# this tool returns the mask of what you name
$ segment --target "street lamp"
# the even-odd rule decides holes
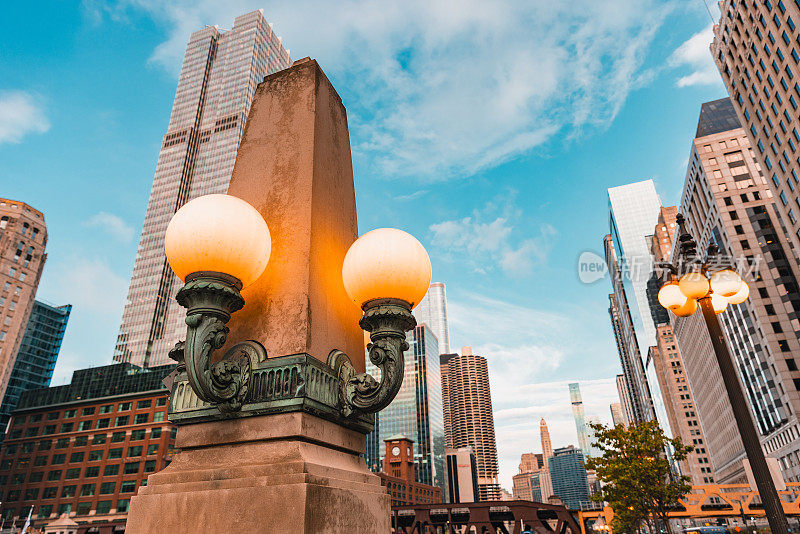
[[[195,198],[178,210],[169,224],[165,237],[165,250],[171,268],[185,283],[175,298],[187,311],[187,337],[169,355],[179,363],[179,372],[185,370],[190,386],[199,399],[216,406],[222,414],[239,411],[246,399],[254,371],[266,364],[266,350],[257,340],[242,342],[231,348],[219,359],[213,357],[214,351],[224,345],[229,331],[226,324],[234,313],[245,305],[240,291],[257,280],[267,267],[272,245],[268,227],[260,213],[244,200],[222,193]],[[370,342],[367,347],[370,359],[381,371],[380,382],[367,373],[357,373],[348,355],[336,348],[330,352],[327,363],[331,374],[338,378],[338,408],[345,418],[380,411],[393,400],[402,384],[404,369],[403,353],[408,347],[404,334],[417,325],[411,310],[425,295],[431,279],[431,264],[424,247],[410,234],[396,229],[382,228],[367,233],[353,243],[344,258],[341,275],[347,295],[364,311],[358,325],[370,334]]]
[[[729,305],[743,303],[749,297],[749,287],[734,270],[720,264],[717,245],[710,245],[705,259],[701,259],[697,252],[697,244],[686,228],[684,216],[677,214],[677,220],[679,233],[676,263],[660,265],[671,272],[672,279],[664,284],[658,294],[659,303],[679,317],[687,317],[693,314],[699,305],[707,327],[737,425],[771,529],[774,534],[787,534],[789,530],[787,521],[761,446],[755,426],[737,377],[736,371],[717,315],[723,313]]]

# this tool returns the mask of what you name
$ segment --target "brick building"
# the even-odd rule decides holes
[[[13,412],[0,455],[0,511],[7,524],[16,518],[20,525],[33,505],[34,526],[40,527],[65,513],[80,524],[124,523],[131,498],[141,486],[146,485],[148,475],[169,465],[174,441],[174,428],[167,420],[168,394],[161,381],[175,366],[166,366],[144,370],[125,363],[75,371],[69,385],[27,391],[22,394],[17,409]]]
[[[401,435],[394,435],[385,440],[385,458],[382,471],[378,473],[383,486],[387,487],[387,491],[391,497],[391,506],[404,505],[439,503],[441,499],[441,491],[439,487],[415,482],[415,475],[413,441]]]

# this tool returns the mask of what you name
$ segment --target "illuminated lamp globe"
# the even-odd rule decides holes
[[[739,290],[743,282],[740,276],[734,270],[726,269],[715,273],[711,277],[710,283],[711,287],[715,294],[718,294],[724,297],[730,297],[736,294]]]
[[[737,293],[727,299],[729,304],[736,305],[743,303],[749,296],[750,291],[748,286],[746,282],[742,281],[741,287]]]
[[[679,283],[679,287],[682,293],[689,299],[698,299],[703,297],[709,292],[709,283],[707,278],[702,273],[696,272],[689,272],[681,277]]]
[[[679,317],[686,317],[690,316],[696,312],[697,306],[697,301],[694,299],[687,299],[685,304],[679,308],[671,309],[674,314]]]
[[[357,239],[350,247],[343,261],[342,274],[345,289],[350,298],[359,306],[376,299],[389,298],[402,300],[410,304],[413,309],[427,293],[431,278],[431,264],[426,250],[416,238],[401,230],[389,228],[380,228],[369,232]]]
[[[658,301],[664,308],[671,309],[676,309],[686,304],[688,299],[680,290],[678,283],[673,281],[667,283],[659,290],[658,297]]]
[[[240,198],[223,194],[209,194],[192,200],[179,209],[171,219],[165,234],[165,250],[168,261],[175,274],[184,281],[188,275],[199,272],[219,272],[235,277],[246,287],[254,282],[263,272],[269,260],[271,249],[271,238],[266,222],[255,208]]]
[[[715,314],[720,314],[724,312],[727,308],[729,304],[729,299],[717,293],[713,293],[711,296],[711,303],[714,310]]]

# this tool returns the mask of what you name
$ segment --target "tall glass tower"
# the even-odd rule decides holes
[[[437,339],[427,324],[421,324],[406,334],[409,348],[404,354],[405,364],[404,378],[401,388],[392,403],[377,414],[376,429],[367,436],[367,464],[374,471],[380,471],[385,457],[384,440],[399,433],[414,441],[415,481],[440,487],[443,495],[447,495],[445,467],[445,442],[442,399],[442,385],[439,361],[439,351]],[[374,376],[379,376],[379,370],[367,359],[367,371]]]
[[[0,442],[3,438],[2,432],[9,421],[11,412],[15,409],[22,393],[27,390],[43,388],[49,386],[71,311],[71,304],[57,307],[35,300],[33,305],[17,355],[7,388],[0,405]]]
[[[439,345],[439,350],[440,354],[450,354],[449,331],[447,316],[446,291],[443,283],[435,282],[430,285],[428,292],[413,311],[413,313],[419,324],[427,324],[437,338]]]
[[[173,300],[181,283],[168,266],[164,250],[164,234],[172,215],[189,200],[202,195],[227,192],[239,144],[256,87],[267,75],[291,66],[289,54],[260,10],[237,17],[231,30],[225,31],[209,26],[192,34],[187,47],[170,118],[162,143],[113,359],[144,367],[159,366],[168,362],[168,352],[185,334],[185,311]]]
[[[580,391],[579,383],[569,383],[569,389],[570,397],[576,428],[579,445],[585,456],[588,457],[590,452],[590,446],[581,394]]]

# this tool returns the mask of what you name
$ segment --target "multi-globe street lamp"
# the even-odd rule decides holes
[[[789,532],[787,520],[763,452],[755,426],[737,377],[736,370],[717,315],[723,313],[729,305],[742,304],[749,297],[749,288],[732,266],[721,260],[717,245],[711,244],[705,258],[701,258],[697,251],[697,243],[686,228],[684,217],[678,213],[677,220],[679,234],[676,261],[659,265],[671,272],[671,279],[662,286],[658,294],[659,303],[679,317],[688,317],[695,313],[699,305],[707,327],[736,422],[771,529],[774,534],[785,534]]]
[[[214,194],[196,198],[179,209],[170,222],[165,237],[166,254],[171,268],[186,283],[177,293],[177,301],[187,309],[187,339],[170,353],[186,371],[191,388],[201,400],[217,405],[221,412],[234,412],[240,409],[246,396],[254,368],[267,357],[259,342],[247,341],[232,347],[219,359],[213,358],[214,351],[225,345],[231,315],[243,307],[245,302],[240,292],[262,274],[268,263],[272,245],[268,227],[260,213],[245,201],[233,196]],[[366,233],[353,243],[344,258],[341,274],[346,293],[364,312],[359,324],[371,336],[367,347],[370,361],[381,370],[380,382],[367,373],[357,373],[346,353],[334,348],[329,355],[328,364],[340,380],[340,411],[346,417],[380,411],[394,399],[403,381],[404,365],[403,353],[408,347],[404,334],[416,325],[411,309],[425,296],[431,279],[431,265],[426,250],[412,235],[397,229],[383,228]]]

